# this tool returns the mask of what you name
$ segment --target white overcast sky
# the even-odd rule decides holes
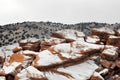
[[[2,25],[12,23],[27,21],[46,21],[59,22],[68,24],[72,24],[82,22],[98,22],[115,23],[120,23],[120,0],[0,0],[0,25]]]

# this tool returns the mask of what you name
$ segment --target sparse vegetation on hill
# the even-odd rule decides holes
[[[87,35],[89,35],[91,31],[90,32],[91,28],[102,27],[106,26],[112,28],[112,29],[116,29],[120,28],[120,24],[115,24],[99,23],[93,22],[85,23],[69,24],[56,23],[50,22],[24,22],[22,23],[9,24],[2,26],[0,26],[0,46],[1,46],[14,43],[19,40],[22,39],[28,38],[30,37],[34,37],[42,39],[45,37],[49,36],[53,31],[55,31],[63,29],[73,29],[82,31]]]

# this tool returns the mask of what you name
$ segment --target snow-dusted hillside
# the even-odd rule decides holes
[[[1,46],[14,43],[21,39],[23,39],[31,37],[35,37],[41,39],[45,38],[43,37],[49,37],[47,36],[51,35],[52,32],[63,29],[73,29],[82,31],[87,35],[91,34],[90,33],[91,28],[99,27],[103,27],[106,26],[111,28],[114,29],[120,28],[120,24],[114,24],[98,23],[92,22],[88,23],[84,23],[72,24],[64,24],[60,23],[44,22],[23,22],[24,23],[7,24],[9,25],[0,26],[0,46]]]

